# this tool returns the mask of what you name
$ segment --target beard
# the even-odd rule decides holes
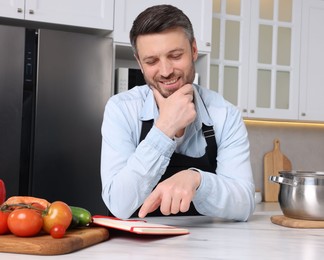
[[[145,72],[143,72],[143,75],[146,82],[149,87],[157,89],[164,98],[166,98],[173,94],[175,92],[184,85],[187,84],[192,84],[194,80],[195,76],[195,68],[194,63],[193,61],[188,73],[184,75],[183,73],[176,73],[176,72],[171,74],[167,77],[162,77],[160,76],[151,80],[146,77]],[[167,89],[162,87],[160,81],[164,81],[171,80],[171,79],[175,79],[182,80],[182,84],[178,88],[174,89]]]

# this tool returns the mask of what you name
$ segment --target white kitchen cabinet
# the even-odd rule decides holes
[[[20,19],[24,19],[24,10],[25,0],[1,0],[0,3],[0,17],[13,18]]]
[[[0,5],[0,17],[23,19],[30,21],[50,23],[55,24],[82,27],[113,31],[114,4],[114,0],[86,0],[82,1],[76,0],[46,0],[48,1],[40,0],[1,0]]]
[[[167,1],[155,0],[139,0],[135,1],[129,0],[119,0],[115,2],[115,18],[113,35],[115,47],[115,53],[116,57],[115,62],[115,68],[124,67],[135,68],[139,68],[132,52],[129,39],[129,32],[132,26],[134,19],[143,11],[148,7],[159,4],[171,4],[181,9],[188,16],[192,23],[198,47],[199,55],[196,64],[196,71],[199,76],[199,84],[205,87],[209,88],[209,67],[210,61],[211,39],[212,5],[212,0],[171,0]]]
[[[210,52],[211,48],[211,30],[212,8],[212,0],[169,0],[165,1],[157,0],[119,0],[115,2],[115,17],[114,40],[116,43],[129,44],[129,32],[132,26],[134,20],[140,12],[144,11],[148,7],[159,4],[170,4],[178,7],[188,16],[192,23],[199,51],[202,52]]]
[[[324,43],[324,31],[323,27],[324,23],[324,0],[304,0],[303,3],[302,29],[301,52],[300,85],[300,95],[299,100],[300,104],[299,117],[300,120],[320,121],[324,121],[324,69],[323,71],[324,53],[323,49]]]
[[[213,7],[213,40],[211,56],[211,88],[216,90],[232,103],[240,108],[244,117],[252,118],[296,120],[298,116],[299,72],[301,5],[301,0],[237,0],[233,1],[225,0],[214,0]]]
[[[211,64],[210,71],[210,88],[220,93],[229,101],[233,104],[239,107],[246,117],[249,85],[249,74],[250,34],[251,1],[240,0],[236,1],[218,0],[213,0],[212,39]]]
[[[258,4],[252,5],[251,24],[251,48],[249,66],[249,93],[247,111],[249,117],[276,119],[294,120],[298,119],[299,73],[300,42],[301,0],[276,0],[272,1],[258,0]]]

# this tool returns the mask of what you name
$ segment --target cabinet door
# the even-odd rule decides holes
[[[302,32],[301,53],[301,64],[300,87],[300,105],[299,118],[302,120],[324,121],[324,101],[323,103],[324,95],[324,76],[323,69],[324,53],[323,49],[324,43],[324,32],[323,28],[324,20],[324,1],[318,0],[308,0],[303,2]]]
[[[0,3],[0,17],[24,19],[24,6],[25,8],[24,0],[1,0]]]
[[[114,0],[94,0],[90,1],[68,0],[70,1],[62,0],[49,0],[45,1],[39,0],[26,0],[26,10],[25,19],[28,20],[52,23],[58,24],[92,28],[98,29],[109,30],[113,29]]]
[[[222,94],[226,100],[239,107],[242,111],[244,116],[247,115],[249,83],[248,81],[250,34],[250,14],[251,4],[249,0],[247,1],[240,0],[236,1],[218,0],[213,0],[212,44],[210,74],[210,88]]]
[[[287,0],[283,1],[275,0],[271,1],[263,0],[259,0],[252,6],[251,21],[251,45],[249,77],[249,94],[248,109],[249,117],[283,119],[298,119],[298,97],[300,38],[301,0]]]
[[[138,14],[148,7],[159,4],[171,4],[180,8],[188,16],[192,23],[199,50],[201,52],[210,52],[211,48],[211,34],[212,12],[212,0],[203,0],[199,1],[195,0],[170,0],[166,1],[156,0],[139,0],[135,1],[131,0],[119,0],[115,2],[115,17],[114,40],[115,42],[120,43],[129,44],[129,32],[132,26],[134,20]]]
[[[298,119],[298,90],[299,68],[301,0],[255,0],[237,0],[233,1],[225,0],[214,0],[213,29],[213,45],[211,55],[211,87],[222,94],[228,100],[239,107],[245,117],[256,118],[287,119]]]

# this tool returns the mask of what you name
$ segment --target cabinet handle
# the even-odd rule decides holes
[[[206,42],[206,46],[209,47],[211,46],[211,43],[210,42]]]
[[[29,14],[34,14],[34,10],[30,9],[29,12]]]
[[[242,112],[245,113],[247,112],[247,109],[243,109]]]
[[[251,108],[250,113],[255,113],[255,111],[256,110],[252,109]]]
[[[301,116],[306,116],[306,113],[302,112],[304,113],[301,113]]]
[[[23,11],[23,9],[21,8],[17,8],[17,12],[20,13],[24,12]]]

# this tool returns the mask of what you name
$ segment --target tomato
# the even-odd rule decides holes
[[[5,201],[6,197],[6,190],[5,185],[2,179],[0,179],[0,205]]]
[[[20,209],[16,209],[9,214],[7,222],[8,223],[8,227],[11,232],[17,236],[26,237],[37,235],[41,230],[43,225],[43,220],[42,216],[38,211],[31,209],[26,208],[22,208]]]
[[[66,229],[64,226],[60,225],[55,225],[51,228],[50,233],[50,235],[54,238],[61,238],[65,235]]]
[[[43,217],[44,222],[43,227],[44,231],[45,231],[50,234],[50,230],[56,225],[61,225],[66,229],[68,228],[72,220],[72,212],[69,206],[65,203],[61,201],[56,201],[52,203],[48,209],[47,213]]]
[[[9,230],[7,222],[8,217],[10,213],[10,211],[0,211],[0,235],[4,234],[9,233]]]

